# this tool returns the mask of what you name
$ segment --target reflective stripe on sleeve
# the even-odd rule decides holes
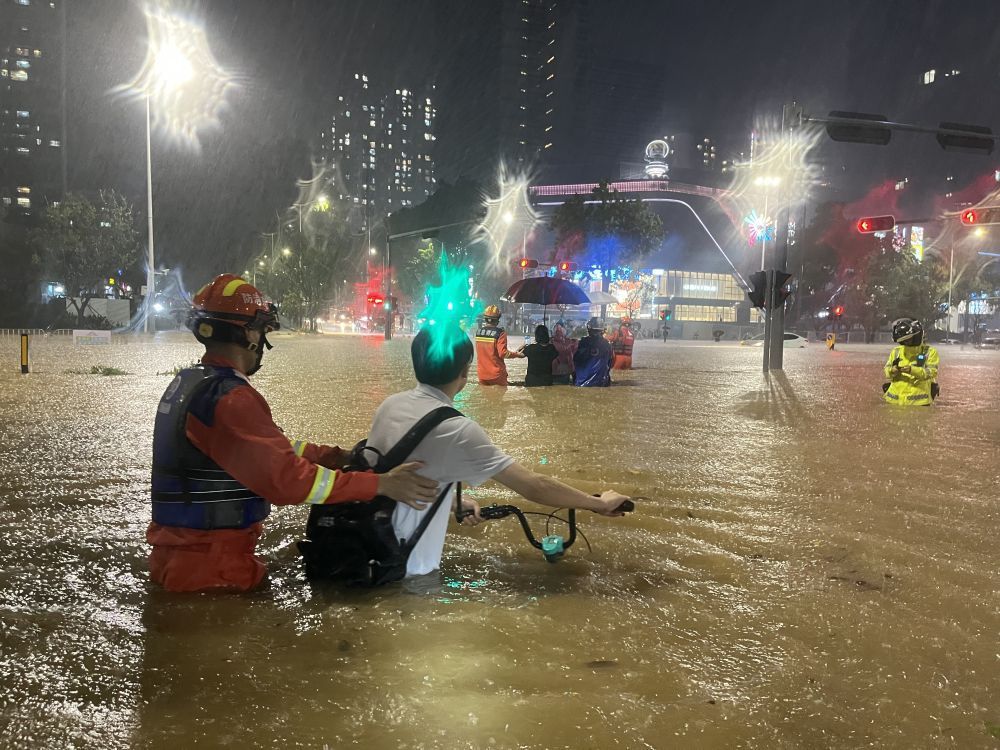
[[[302,457],[308,444],[306,441],[298,440],[292,440],[291,443],[296,456]]]
[[[336,472],[326,468],[317,466],[317,470],[315,479],[311,489],[307,496],[303,502],[307,504],[323,504],[329,497],[333,490],[336,474]]]

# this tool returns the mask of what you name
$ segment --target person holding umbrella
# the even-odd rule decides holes
[[[500,309],[495,305],[489,305],[484,312],[483,325],[476,331],[475,344],[478,380],[481,385],[491,385],[508,386],[508,375],[504,359],[510,358],[524,358],[524,353],[508,350],[506,330],[500,327]]]

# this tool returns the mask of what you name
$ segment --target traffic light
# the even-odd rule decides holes
[[[857,229],[859,233],[868,234],[877,232],[894,230],[895,224],[894,216],[888,215],[884,216],[869,217],[861,218],[857,223]]]
[[[670,321],[672,318],[672,311],[670,308],[666,308],[660,311],[659,316],[660,320],[665,321]]]
[[[759,271],[752,274],[748,277],[753,288],[747,293],[753,307],[764,309],[775,309],[783,306],[790,293],[785,287],[792,275],[787,273],[774,270],[774,286],[772,299],[768,300],[767,295],[767,271]]]
[[[377,306],[378,305],[382,305],[384,302],[384,297],[378,294],[369,294],[367,297],[368,304]]]
[[[996,224],[1000,223],[1000,206],[978,208],[964,210],[960,216],[961,223],[967,226]]]
[[[753,307],[763,309],[765,306],[765,298],[767,277],[765,271],[759,271],[750,275],[750,282],[753,288],[748,291],[748,296]]]
[[[783,307],[791,291],[785,288],[792,275],[781,271],[774,271],[774,277],[773,304],[771,309],[777,309]]]
[[[836,305],[832,310],[832,314],[833,318],[839,320],[842,316],[844,312],[844,308],[843,305]]]
[[[578,267],[577,263],[573,262],[564,261],[560,263],[558,267],[560,272],[571,272],[576,271]]]
[[[534,259],[525,258],[521,258],[518,263],[519,268],[524,269],[532,269],[538,267],[538,261]]]

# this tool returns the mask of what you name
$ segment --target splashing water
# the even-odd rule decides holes
[[[439,361],[451,358],[457,344],[469,326],[483,310],[483,304],[481,300],[470,295],[470,275],[467,267],[463,265],[452,265],[443,251],[439,263],[440,286],[429,285],[426,290],[427,304],[418,317],[423,320],[423,327],[430,331],[431,341],[430,354],[431,358]]]

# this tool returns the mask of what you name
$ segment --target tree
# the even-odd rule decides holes
[[[875,249],[860,268],[856,269],[843,286],[843,303],[849,319],[864,327],[867,341],[874,341],[874,333],[892,320],[903,317],[919,318],[927,328],[943,314],[940,303],[948,285],[941,279],[940,270],[930,258],[920,262],[895,234],[875,241]]]
[[[336,286],[332,281],[350,261],[356,243],[350,235],[346,222],[328,206],[314,208],[310,221],[305,223],[302,232],[296,231],[282,238],[283,246],[278,256],[265,262],[263,273],[257,273],[260,288],[276,301],[284,317],[296,327],[307,326],[310,331],[316,331],[316,321],[325,306],[333,299]]]
[[[575,257],[583,267],[598,266],[602,272],[602,290],[608,292],[610,269],[631,266],[657,249],[663,241],[665,234],[661,218],[642,201],[622,198],[618,192],[610,188],[607,181],[602,181],[592,192],[591,196],[575,195],[560,206],[552,216],[550,227],[556,234],[557,261]]]
[[[793,308],[796,317],[799,321],[811,319],[821,310],[826,308],[836,288],[839,255],[830,230],[835,224],[848,222],[843,215],[843,204],[827,203],[818,208],[812,222],[796,238],[796,242],[789,247],[788,271],[795,275],[795,293]]]
[[[41,251],[39,263],[51,279],[61,282],[65,287],[67,298],[77,315],[77,325],[82,327],[90,300],[99,294],[109,278],[138,259],[140,248],[132,205],[115,190],[100,191],[96,204],[79,194],[70,194],[60,203],[49,206],[44,211],[39,228],[34,233]]]
[[[551,228],[556,234],[557,249],[562,256],[589,260],[605,268],[631,265],[659,247],[665,236],[661,218],[640,200],[623,198],[604,181],[594,188],[588,202],[582,195],[575,195],[557,209],[551,220]]]

